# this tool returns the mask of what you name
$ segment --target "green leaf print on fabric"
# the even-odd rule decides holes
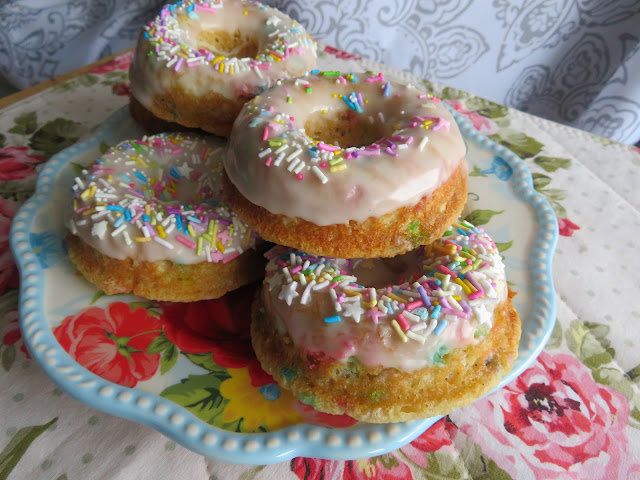
[[[490,221],[493,216],[498,215],[504,213],[504,210],[498,211],[489,210],[483,209],[479,209],[471,211],[465,218],[465,220],[476,226],[486,225]]]
[[[2,350],[1,360],[2,366],[5,371],[9,371],[13,365],[15,361],[17,355],[17,351],[14,345],[5,345]]]
[[[6,143],[6,139],[5,135],[4,135],[0,133],[0,148],[2,148],[4,147]]]
[[[552,333],[548,342],[545,348],[548,349],[552,349],[559,348],[562,344],[563,334],[562,327],[559,321],[555,320],[554,327]]]
[[[513,244],[513,240],[512,240],[508,242],[498,243],[500,242],[495,242],[496,247],[497,247],[499,252],[502,253],[503,253],[509,249]]]
[[[0,452],[0,479],[6,479],[17,464],[33,441],[50,427],[57,422],[58,418],[57,416],[46,424],[27,427],[22,428],[16,432],[2,452]]]
[[[48,158],[76,142],[83,134],[87,132],[87,128],[81,124],[77,122],[59,117],[46,123],[34,133],[30,140],[29,145],[32,149],[43,153]]]
[[[533,162],[548,172],[554,172],[560,168],[565,169],[570,168],[571,164],[571,160],[567,158],[551,157],[543,156],[539,156],[535,158]]]
[[[468,110],[477,112],[481,115],[488,118],[493,119],[505,117],[508,113],[508,107],[500,105],[483,98],[474,96],[466,100],[465,104]]]
[[[159,353],[161,354],[160,361],[160,371],[161,375],[166,374],[176,363],[179,357],[180,350],[171,342],[167,338],[164,332],[162,332],[151,342],[147,348],[147,353],[154,354]]]
[[[610,362],[615,358],[615,350],[610,346],[610,342],[607,337],[610,330],[609,326],[603,324],[574,320],[570,325],[566,333],[568,346],[581,361],[588,367],[593,369]]]
[[[26,112],[14,118],[14,126],[7,131],[10,133],[22,135],[29,135],[36,131],[37,127],[37,116],[36,112]]]
[[[470,477],[474,480],[513,480],[511,476],[505,471],[500,468],[497,464],[482,451],[481,447],[469,438],[465,436],[464,441],[461,445],[456,445],[461,459]],[[459,433],[457,440],[459,442],[462,438]]]
[[[473,478],[469,474],[465,465],[454,456],[450,454],[437,452],[425,452],[425,456],[427,463],[425,468],[420,467],[421,472],[425,479],[433,479],[464,480]]]
[[[101,154],[103,154],[107,152],[111,147],[104,141],[102,141],[99,146],[99,150]]]
[[[541,152],[544,145],[533,138],[528,136],[523,133],[508,129],[504,129],[499,133],[490,136],[491,139],[499,143],[513,151],[518,156],[523,159],[527,159],[535,156]]]
[[[192,363],[212,372],[220,370],[220,368],[213,360],[211,353],[194,354],[182,352],[183,355],[189,359]]]
[[[237,430],[240,422],[233,422],[238,425],[225,424],[222,419],[224,409],[229,401],[220,394],[220,385],[226,379],[231,378],[223,367],[219,367],[219,371],[201,375],[190,375],[179,383],[167,387],[160,395],[183,407],[196,416],[209,424],[230,430]]]

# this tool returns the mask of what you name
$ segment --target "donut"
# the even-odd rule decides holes
[[[252,1],[230,0],[196,0],[177,2],[163,7],[159,15],[145,26],[139,37],[130,69],[131,91],[133,98],[131,109],[132,116],[144,126],[148,125],[149,117],[145,110],[165,121],[179,124],[185,127],[198,128],[217,135],[228,136],[234,120],[245,102],[272,85],[281,77],[298,76],[314,68],[316,63],[315,43],[299,24],[277,10]],[[159,127],[152,124],[149,128]]]
[[[482,230],[460,219],[435,242],[393,259],[336,259],[311,255],[280,246],[268,252],[267,273],[260,296],[255,302],[251,330],[253,346],[261,365],[280,385],[317,410],[334,414],[346,414],[362,421],[378,423],[404,421],[446,414],[489,392],[512,367],[517,356],[521,327],[505,278],[505,268],[494,241]]]
[[[224,188],[229,202],[239,216],[267,240],[314,254],[340,258],[369,257],[393,257],[435,240],[459,216],[466,201],[468,172],[464,157],[466,148],[456,122],[438,98],[427,95],[414,87],[385,79],[382,74],[342,74],[336,71],[314,71],[305,77],[284,80],[246,104],[235,123],[224,162],[226,174]]]
[[[66,221],[68,232],[66,239],[71,260],[84,276],[107,294],[132,293],[149,299],[182,302],[215,298],[264,276],[264,260],[255,247],[259,241],[256,233],[241,222],[221,197],[222,156],[226,143],[219,139],[192,134],[166,133],[134,140],[127,140],[110,149],[101,157],[75,177],[70,212]]]

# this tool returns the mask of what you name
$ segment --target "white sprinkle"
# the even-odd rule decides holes
[[[305,161],[301,161],[297,167],[293,170],[295,174],[299,174],[306,166],[307,165],[303,162]]]
[[[436,327],[438,323],[437,319],[431,319],[427,329],[425,333],[425,336],[431,334]]]
[[[406,310],[405,309],[402,313],[404,317],[408,320],[410,320],[413,322],[420,322],[420,317]]]
[[[124,223],[117,228],[113,231],[111,232],[111,236],[114,237],[115,237],[124,231],[126,227],[126,224]]]
[[[91,232],[93,236],[97,236],[99,239],[103,239],[106,233],[107,229],[108,222],[105,219],[104,221],[94,224]]]
[[[427,324],[424,322],[419,322],[419,323],[412,325],[410,328],[411,331],[416,332],[424,330],[427,328]]]
[[[286,158],[287,162],[290,162],[303,152],[301,148],[299,148],[297,149]]]
[[[324,174],[318,167],[314,165],[311,168],[312,171],[321,182],[323,184],[327,183],[328,179],[327,178]]]
[[[311,290],[316,284],[316,283],[315,279],[309,282],[304,290],[302,295],[300,301],[301,304],[306,305],[310,297]]]
[[[258,153],[258,157],[261,158],[265,157],[267,155],[272,152],[272,150],[271,148],[267,148]]]
[[[292,282],[292,277],[287,267],[283,267],[282,270],[283,273],[288,283]]]
[[[283,152],[281,153],[280,153],[276,159],[273,164],[275,166],[279,166],[283,159],[284,159],[285,153]]]
[[[429,137],[425,136],[420,142],[419,145],[419,150],[422,152],[424,148],[428,142],[429,141]]]
[[[132,241],[127,231],[125,230],[123,233],[123,235],[125,239],[125,243],[129,246],[131,246],[133,242]]]
[[[300,159],[297,159],[297,158],[293,160],[287,168],[287,169],[290,173],[300,162]]]
[[[422,344],[424,344],[426,340],[424,336],[417,334],[410,330],[406,332],[405,333],[407,337],[419,342]]]
[[[263,79],[264,78],[260,70],[257,66],[254,66],[253,69],[254,73],[261,79]]]
[[[284,144],[278,148],[274,153],[276,154],[280,154],[281,153],[289,148],[289,144]]]
[[[317,291],[322,289],[328,286],[330,281],[326,280],[321,283],[317,284],[313,287],[313,291]]]
[[[174,249],[174,246],[170,243],[158,236],[154,236],[156,237],[153,237],[153,240],[160,244],[169,249]]]

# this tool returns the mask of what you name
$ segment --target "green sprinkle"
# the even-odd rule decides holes
[[[474,338],[482,337],[486,337],[489,334],[490,330],[489,326],[485,324],[482,324],[474,333]]]
[[[301,402],[305,404],[313,406],[315,404],[316,400],[316,396],[310,393],[302,393],[298,398],[300,402]]]
[[[285,140],[283,139],[271,139],[269,140],[268,141],[268,145],[271,147],[277,146],[276,147],[282,146],[283,143],[285,143]]]
[[[323,74],[321,75],[326,76],[337,76],[341,75],[341,72],[339,71],[325,71],[321,73]]]
[[[434,354],[433,359],[433,363],[439,364],[443,364],[447,362],[446,361],[443,357],[447,354],[447,347],[443,346],[441,346],[438,351]]]
[[[344,276],[342,275],[340,275],[333,278],[334,283],[335,282],[338,282],[343,280],[344,278]]]
[[[308,93],[312,93],[312,89],[311,87],[307,87],[306,89],[305,87],[305,92]]]
[[[443,235],[444,236],[448,236],[453,234],[453,231],[449,230],[448,230],[444,232]]]
[[[374,402],[378,402],[385,396],[386,392],[383,390],[373,390],[369,395],[369,396]]]

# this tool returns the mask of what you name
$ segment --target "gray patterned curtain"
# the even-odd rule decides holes
[[[453,0],[264,0],[300,21],[317,39],[341,49],[409,71],[414,74],[480,95],[494,101],[627,143],[640,141],[640,0],[495,0],[489,1]],[[11,83],[22,88],[39,82],[133,44],[141,24],[154,15],[163,2],[156,0],[1,0],[0,5],[0,74]]]

